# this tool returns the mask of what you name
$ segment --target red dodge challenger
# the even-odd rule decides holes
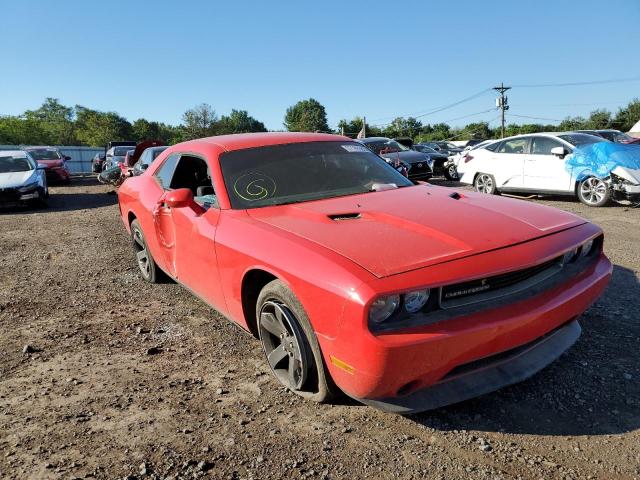
[[[352,139],[334,135],[299,133],[268,133],[221,136],[190,141],[169,147],[142,175],[127,179],[118,192],[122,219],[132,238],[137,262],[144,279],[153,283],[166,274],[261,340],[267,361],[279,382],[300,396],[324,402],[340,391],[362,402],[387,411],[409,413],[432,409],[477,396],[525,379],[552,362],[574,343],[582,331],[576,319],[602,294],[613,269],[603,252],[603,234],[599,227],[569,213],[523,201],[410,182],[379,157]]]

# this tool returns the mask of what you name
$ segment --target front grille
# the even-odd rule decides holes
[[[13,203],[19,201],[19,194],[16,189],[12,188],[7,188],[3,189],[0,189],[0,203]]]
[[[441,308],[447,308],[482,301],[512,293],[534,285],[544,280],[561,269],[561,263],[562,257],[558,257],[535,266],[503,274],[442,287],[441,300]]]
[[[431,175],[431,169],[426,161],[422,162],[416,163],[410,165],[410,169],[408,171],[408,176],[411,178],[421,177],[425,177]]]

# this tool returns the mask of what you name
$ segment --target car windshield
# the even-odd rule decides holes
[[[611,132],[611,140],[618,143],[626,143],[634,140],[634,138],[629,135],[625,133],[619,132]]]
[[[62,158],[58,151],[54,149],[29,149],[28,151],[31,156],[36,160],[58,160]]]
[[[252,148],[228,152],[220,155],[220,165],[232,208],[237,209],[245,209],[315,200],[364,193],[384,188],[406,187],[414,184],[361,144],[353,142],[308,142]]]
[[[29,161],[26,156],[7,155],[0,152],[0,173],[24,172],[28,171],[33,170],[33,165]]]
[[[408,148],[398,142],[394,140],[381,140],[377,141],[362,142],[372,151],[377,154],[381,154],[392,153],[409,150]]]
[[[557,136],[574,146],[578,146],[596,143],[606,141],[601,137],[593,135],[581,133],[572,133],[568,134],[565,134]]]
[[[421,152],[426,153],[430,153],[437,154],[438,152],[432,148],[428,146],[422,145],[420,145],[416,148]]]
[[[115,146],[113,155],[116,156],[125,156],[126,154],[131,148],[132,147],[128,146],[126,147],[116,147]]]
[[[153,149],[152,152],[152,159],[155,160],[162,152],[168,148],[169,147],[160,147],[162,148]]]

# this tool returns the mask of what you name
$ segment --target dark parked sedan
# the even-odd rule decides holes
[[[405,164],[407,168],[407,175],[410,180],[425,180],[432,177],[433,173],[430,164],[430,160],[428,156],[420,152],[408,148],[396,141],[385,137],[371,137],[358,140],[369,149],[386,160],[390,164],[394,166],[396,163]]]
[[[441,153],[428,146],[419,144],[413,146],[413,149],[429,156],[432,170],[434,176],[444,176],[449,180],[453,180],[454,178],[448,170],[445,165],[449,158],[447,154]]]

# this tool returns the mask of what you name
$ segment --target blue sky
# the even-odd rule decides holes
[[[326,107],[331,127],[341,119],[365,115],[372,124],[382,124],[397,116],[424,112],[465,98],[503,81],[509,85],[575,82],[640,77],[640,0],[583,1],[456,1],[440,2],[418,1],[246,1],[61,1],[0,0],[2,19],[0,57],[5,74],[0,76],[0,114],[17,114],[40,105],[46,96],[58,97],[63,103],[117,112],[132,121],[140,117],[177,124],[186,109],[206,101],[221,115],[234,108],[245,109],[272,129],[281,129],[285,109],[299,100],[314,97]],[[549,88],[514,88],[509,94],[512,114],[558,119],[604,107],[613,111],[640,94],[640,80],[619,83]],[[497,118],[497,110],[455,120],[494,107],[494,92],[488,92],[454,108],[420,118],[425,124],[449,120],[452,125]],[[511,116],[515,123],[535,121]]]

